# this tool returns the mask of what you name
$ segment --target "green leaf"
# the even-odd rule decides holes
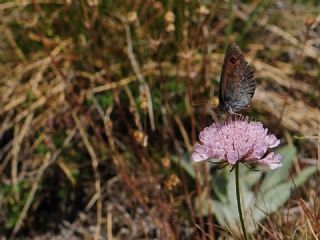
[[[212,210],[212,206],[211,199],[208,199],[206,192],[202,192],[201,196],[196,196],[194,200],[194,205],[196,209],[197,209],[196,214],[202,216],[207,216],[213,212]],[[209,213],[209,205],[211,208],[211,210]],[[211,203],[211,206],[210,205]]]
[[[262,217],[266,216],[271,213],[275,211],[279,208],[283,206],[286,202],[289,199],[292,185],[290,182],[286,182],[269,189],[267,192],[260,192],[257,199],[256,206],[257,210],[255,211],[254,212],[254,219],[258,221],[262,220]],[[265,214],[263,215],[262,216],[259,212],[259,211]]]
[[[260,179],[261,179],[263,171],[253,171],[242,165],[239,166],[241,166],[240,171],[240,176],[241,180],[242,180],[246,183],[249,188],[253,187],[256,183],[257,184]]]
[[[227,224],[226,217],[227,214],[226,214],[224,209],[229,207],[227,205],[215,200],[211,200],[211,206],[212,212],[215,216],[220,225],[225,225]]]
[[[182,169],[184,169],[187,174],[194,179],[196,179],[196,175],[194,169],[192,165],[190,157],[189,159],[185,158],[181,157],[183,158],[172,157],[172,161],[176,163],[178,165],[182,167]]]
[[[274,187],[270,188],[265,192],[260,192],[257,199],[256,206],[252,209],[254,220],[258,222],[262,220],[269,214],[276,211],[286,203],[290,197],[291,190],[302,185],[311,176],[316,172],[316,166],[312,166],[306,168],[299,173],[299,175],[294,177],[293,181],[291,179]]]
[[[185,86],[183,82],[177,81],[175,80],[177,79],[172,79],[174,80],[168,81],[166,82],[166,86],[169,91],[179,95],[179,94],[183,94],[183,93],[185,90]]]
[[[281,148],[276,152],[279,153],[282,157],[282,165],[279,169],[270,171],[266,174],[266,176],[263,181],[260,190],[263,192],[267,191],[268,189],[273,187],[275,186],[283,180],[288,177],[289,173],[289,171],[293,163],[293,160],[296,154],[296,148],[292,145],[288,145],[286,146]]]
[[[230,205],[231,210],[237,212],[236,189],[235,176],[235,171],[234,171],[228,175],[227,193],[228,198],[228,202]],[[240,190],[242,190],[243,186],[243,184],[240,184]]]
[[[111,95],[108,91],[107,93],[101,93],[96,95],[96,98],[98,102],[101,106],[104,110],[105,109],[112,105],[113,103],[113,98],[112,93]]]
[[[311,167],[307,167],[301,171],[298,175],[294,177],[294,183],[296,187],[298,187],[300,186],[308,180],[317,170],[316,166],[309,166]]]
[[[250,187],[245,180],[245,176],[243,176],[245,172],[243,169],[247,167],[240,165],[239,178],[239,183],[241,200],[242,208],[245,209],[249,206],[255,201],[255,197],[253,192],[250,189]],[[233,171],[233,174],[229,174],[228,177],[228,183],[227,187],[228,201],[230,204],[232,212],[233,211],[238,211],[236,192],[235,174]]]
[[[228,180],[227,176],[230,174],[229,172],[227,173],[226,172],[227,171],[220,171],[214,172],[217,174],[212,174],[211,176],[212,178],[211,183],[212,189],[215,195],[217,195],[218,198],[220,202],[227,203],[228,199],[227,198],[227,188],[226,188]],[[229,174],[227,175],[225,174]]]
[[[232,211],[230,205],[220,203],[220,202],[213,200],[211,202],[212,206],[211,207],[212,211],[215,215],[217,219],[217,221],[221,224],[219,225],[225,226],[229,228],[234,232],[238,232],[237,222],[239,222],[239,218],[238,211]]]

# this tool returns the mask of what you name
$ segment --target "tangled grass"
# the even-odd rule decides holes
[[[298,173],[307,166],[316,164],[320,157],[319,137],[320,95],[320,7],[316,1],[220,1],[166,1],[32,0],[19,1],[1,1],[0,6],[0,84],[0,234],[8,237],[45,238],[168,239],[188,239],[225,238],[232,233],[218,224],[214,217],[200,215],[194,204],[194,198],[209,190],[211,175],[208,165],[196,167],[196,179],[191,178],[181,163],[191,152],[199,131],[211,121],[210,108],[192,107],[194,103],[216,102],[219,77],[226,44],[236,40],[242,47],[247,59],[255,69],[257,88],[251,108],[251,116],[263,122],[283,141],[298,148],[293,170]],[[267,218],[254,235],[256,239],[292,239],[319,237],[319,178],[314,174],[304,186],[294,190],[290,199],[282,209]],[[201,175],[205,176],[205,184],[200,181]]]

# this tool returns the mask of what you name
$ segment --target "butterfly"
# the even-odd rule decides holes
[[[219,104],[216,110],[217,113],[226,112],[231,114],[235,114],[249,105],[253,97],[255,90],[254,72],[253,69],[244,58],[243,52],[239,46],[235,43],[231,43],[228,47],[225,56],[221,74],[219,90]]]

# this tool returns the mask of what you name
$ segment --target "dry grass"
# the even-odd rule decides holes
[[[298,149],[294,170],[298,172],[308,165],[316,165],[320,160],[320,6],[314,1],[256,1],[245,3],[238,1],[214,1],[209,4],[191,1],[107,1],[89,0],[73,1],[28,0],[0,2],[0,104],[0,234],[13,238],[17,236],[44,238],[145,239],[203,239],[230,236],[227,230],[220,227],[212,217],[200,217],[193,204],[194,197],[206,190],[209,195],[210,177],[208,166],[196,166],[197,179],[203,174],[207,177],[204,186],[189,177],[183,169],[170,160],[175,157],[182,160],[191,152],[199,131],[211,121],[210,111],[191,107],[194,103],[206,101],[217,94],[218,81],[225,48],[229,41],[237,40],[242,47],[248,60],[254,67],[258,87],[251,107],[252,117],[262,121],[285,142],[293,143]],[[319,177],[313,176],[304,187],[296,190],[291,199],[282,209],[260,225],[260,232],[255,234],[256,239],[318,239],[320,230],[319,221]]]

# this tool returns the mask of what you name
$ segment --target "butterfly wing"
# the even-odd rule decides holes
[[[219,107],[224,110],[231,113],[235,113],[248,106],[250,103],[255,91],[255,86],[253,69],[245,60],[242,52],[239,46],[235,43],[231,43],[228,47],[224,61],[221,75],[219,93]]]

